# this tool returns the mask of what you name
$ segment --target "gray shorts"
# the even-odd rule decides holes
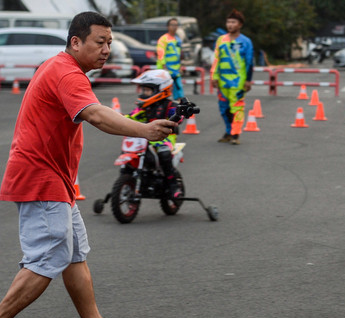
[[[90,250],[85,226],[79,210],[76,204],[72,207],[67,202],[37,201],[31,202],[17,202],[19,213],[19,234],[21,247],[24,255],[20,263],[21,268],[26,268],[40,275],[51,278],[55,278],[67,268],[69,264],[85,261],[87,255]]]

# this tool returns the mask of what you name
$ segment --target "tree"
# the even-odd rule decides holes
[[[132,0],[128,1],[132,6],[128,9],[129,13],[128,19],[127,19],[129,23],[141,23],[145,19],[158,16],[171,15],[177,15],[178,11],[178,1],[174,0]]]

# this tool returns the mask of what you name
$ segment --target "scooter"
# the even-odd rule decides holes
[[[184,201],[197,201],[207,213],[210,221],[218,221],[218,208],[212,205],[207,208],[199,198],[185,197],[185,188],[182,176],[177,169],[178,164],[183,161],[183,149],[186,143],[176,143],[173,152],[173,165],[175,169],[175,175],[178,186],[181,191],[181,195],[177,198],[172,198],[170,194],[168,183],[159,164],[159,158],[154,148],[146,139],[142,138],[124,137],[122,144],[122,154],[115,160],[114,165],[121,166],[120,175],[114,184],[111,192],[107,194],[104,199],[98,199],[94,202],[93,211],[98,214],[103,212],[104,204],[111,200],[111,204],[112,212],[117,221],[123,224],[132,222],[138,214],[140,204],[142,199],[156,199],[160,200],[160,205],[163,211],[167,215],[175,215],[179,210]],[[194,114],[200,113],[200,109],[183,97],[180,104],[176,108],[176,113],[169,119],[178,123],[183,117],[188,118]]]
[[[307,58],[309,64],[313,64],[314,62],[318,63],[322,63],[325,59],[330,57],[331,54],[330,47],[332,45],[332,41],[330,39],[326,39],[316,43],[311,42],[310,44],[309,42],[309,47],[308,51]]]

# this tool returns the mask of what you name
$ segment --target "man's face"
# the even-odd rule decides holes
[[[228,32],[231,33],[235,33],[239,32],[242,26],[242,24],[239,20],[230,18],[232,19],[226,19],[226,27]]]
[[[72,42],[73,47],[76,51],[75,56],[79,64],[84,72],[87,72],[93,69],[98,69],[103,67],[109,56],[110,52],[110,46],[112,39],[111,28],[99,25],[92,25],[90,29],[91,29],[91,33],[87,37],[84,43],[77,37]]]
[[[168,32],[173,34],[177,34],[176,33],[178,26],[178,22],[176,20],[172,20],[172,22],[171,20],[168,26]]]

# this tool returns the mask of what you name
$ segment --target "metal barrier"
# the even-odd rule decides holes
[[[40,66],[39,65],[35,65],[19,64],[8,64],[4,65],[0,65],[0,75],[1,73],[1,69],[4,68],[32,68],[36,69]],[[11,78],[10,81],[27,82],[29,82],[30,81],[32,77],[13,77],[15,78]],[[3,81],[9,80],[8,78],[1,76],[0,79],[0,83]]]
[[[282,68],[274,70],[274,91],[273,95],[277,95],[277,87],[280,86],[299,86],[303,85],[310,86],[335,87],[335,96],[339,97],[339,82],[340,78],[339,73],[337,70],[333,69],[306,69],[300,68],[302,69],[296,68]],[[286,81],[278,81],[278,74],[280,73],[326,73],[335,74],[335,82],[306,82]]]
[[[181,71],[198,72],[200,73],[200,78],[196,79],[182,79],[182,83],[185,84],[190,84],[194,85],[194,94],[197,94],[197,85],[200,85],[200,93],[203,95],[205,92],[205,69],[201,67],[191,66],[181,66]],[[152,70],[157,69],[156,65],[146,65],[141,68],[142,73],[148,70]]]
[[[264,67],[255,67],[253,68],[254,72],[268,72],[269,74],[269,78],[267,81],[261,80],[254,80],[250,82],[254,85],[268,85],[269,87],[269,95],[275,95],[274,93],[276,90],[274,86],[276,76],[275,78],[275,75],[274,70],[270,69],[272,68]],[[213,91],[214,89],[212,85],[212,79],[210,79],[210,94],[213,94]]]
[[[121,83],[128,84],[131,82],[132,78],[118,78],[106,77],[108,78],[100,77],[96,78],[90,77],[92,78],[89,78],[91,83]],[[103,66],[102,70],[127,70],[131,69],[135,71],[135,77],[139,75],[140,73],[140,67],[135,65],[131,66],[113,65],[107,64]]]
[[[123,83],[127,84],[131,82],[132,78],[95,78],[91,77],[89,78],[91,83]],[[138,76],[140,73],[140,67],[135,65],[131,66],[121,65],[117,65],[105,64],[102,69],[105,70],[113,69],[116,70],[130,70],[130,69],[135,71],[135,76]],[[40,66],[38,65],[29,65],[19,64],[13,65],[7,64],[9,65],[0,65],[0,71],[1,73],[1,68],[7,67],[16,68],[32,68],[36,69]],[[32,77],[16,77],[10,80],[21,82],[28,82],[30,81]],[[0,82],[6,80],[6,78],[2,77],[0,77]]]

